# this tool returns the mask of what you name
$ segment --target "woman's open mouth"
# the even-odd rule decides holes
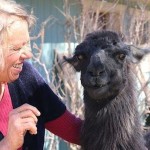
[[[14,65],[13,66],[14,69],[13,69],[16,75],[17,74],[18,74],[22,71],[23,63],[19,63]]]
[[[13,65],[14,68],[18,69],[22,69],[23,63],[21,63]]]

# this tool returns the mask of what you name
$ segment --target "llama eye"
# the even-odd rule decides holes
[[[79,60],[82,60],[83,59],[83,55],[78,55],[75,57]]]
[[[124,60],[126,56],[125,54],[121,53],[122,54],[117,54],[116,58],[117,56],[117,59],[122,60]]]

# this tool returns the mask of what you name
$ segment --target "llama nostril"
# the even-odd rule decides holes
[[[91,75],[90,76],[94,77],[97,76],[94,72],[91,71],[87,72]]]
[[[94,63],[90,63],[90,64],[87,69],[87,73],[91,76],[93,77],[102,76],[104,74],[105,70],[105,68],[103,64],[98,62],[96,63],[92,64]]]
[[[91,76],[93,76],[93,72],[89,71],[88,70],[88,74]]]
[[[98,71],[98,74],[99,76],[103,74],[104,72],[104,70],[100,70],[102,71]]]
[[[104,71],[105,70],[98,71],[100,70],[96,70],[92,71],[88,71],[89,75],[93,77],[99,76],[103,75]]]

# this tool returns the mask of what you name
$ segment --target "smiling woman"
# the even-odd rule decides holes
[[[3,49],[8,49],[5,61],[5,67],[0,75],[0,81],[6,82],[10,82],[16,80],[19,76],[19,75],[22,70],[22,68],[24,60],[31,58],[32,55],[29,47],[26,48],[27,43],[28,45],[29,37],[28,26],[27,22],[22,20],[17,17],[12,16],[11,19],[13,23],[10,24],[12,25],[8,27],[8,32],[7,37],[3,43],[2,46]],[[7,43],[4,42],[7,41]],[[8,44],[9,42],[9,46]]]
[[[67,110],[65,105],[61,102],[59,97],[56,96],[44,80],[39,74],[36,69],[31,66],[26,60],[32,57],[31,49],[30,44],[29,29],[33,24],[35,20],[35,17],[27,13],[25,9],[14,1],[10,0],[0,0],[0,150],[15,150],[19,149],[38,150],[42,150],[44,143],[44,132],[46,128],[53,133],[70,142],[77,144],[79,144],[80,133],[80,129],[82,122],[79,118],[77,118]]]

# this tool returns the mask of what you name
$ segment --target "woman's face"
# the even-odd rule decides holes
[[[30,41],[28,29],[28,25],[26,21],[20,20],[16,20],[18,21],[13,22],[11,26],[9,27],[8,32],[8,36],[6,40],[8,42],[4,45],[2,45],[2,46],[5,51],[6,44],[9,51],[5,59],[6,59],[6,62],[4,70],[0,74],[0,82],[10,82],[15,80],[18,79],[19,75],[22,70],[23,62],[27,59],[31,58],[32,56],[30,45]]]

